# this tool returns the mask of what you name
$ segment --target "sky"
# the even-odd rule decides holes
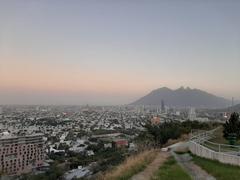
[[[240,1],[235,0],[135,0],[17,0],[0,0],[0,104],[86,104],[109,105],[128,104],[155,89],[162,87],[168,87],[174,89],[184,86],[201,89],[222,97],[240,99]]]

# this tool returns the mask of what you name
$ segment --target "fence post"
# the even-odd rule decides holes
[[[221,150],[221,146],[222,145],[218,144],[219,148],[219,153]]]

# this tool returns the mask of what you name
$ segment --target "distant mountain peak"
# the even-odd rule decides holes
[[[214,95],[204,91],[197,89],[192,89],[189,87],[184,88],[183,86],[175,90],[173,90],[167,87],[164,87],[154,90],[145,96],[134,102],[133,105],[161,105],[161,101],[164,100],[165,104],[169,106],[178,107],[186,107],[207,108],[220,108],[227,107],[231,102],[231,101]]]
[[[184,86],[181,86],[181,87],[176,90],[184,90],[185,89]]]
[[[166,87],[163,87],[159,88],[154,90],[172,90],[170,88]]]

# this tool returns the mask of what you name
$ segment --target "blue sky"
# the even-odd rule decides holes
[[[154,89],[164,86],[175,88],[183,85],[201,89],[227,98],[234,97],[240,99],[240,83],[238,82],[240,62],[240,1],[234,0],[205,0],[201,1],[193,0],[160,1],[154,0],[85,0],[59,0],[43,1],[33,0],[0,0],[0,80],[1,84],[0,97],[4,103],[31,104],[80,104],[84,103],[97,104],[117,104],[128,103],[132,101]]]

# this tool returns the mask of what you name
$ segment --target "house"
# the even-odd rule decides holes
[[[112,143],[105,143],[104,146],[105,149],[110,148],[112,148]]]
[[[95,153],[91,150],[86,152],[88,156],[93,156]]]
[[[151,124],[154,125],[159,125],[161,121],[160,117],[153,117],[151,120]]]
[[[65,153],[65,150],[59,150],[55,149],[52,147],[51,146],[48,152],[51,153]]]
[[[128,141],[125,139],[115,139],[114,141],[113,139],[112,145],[113,143],[113,147],[118,148],[124,148],[128,146]]]

